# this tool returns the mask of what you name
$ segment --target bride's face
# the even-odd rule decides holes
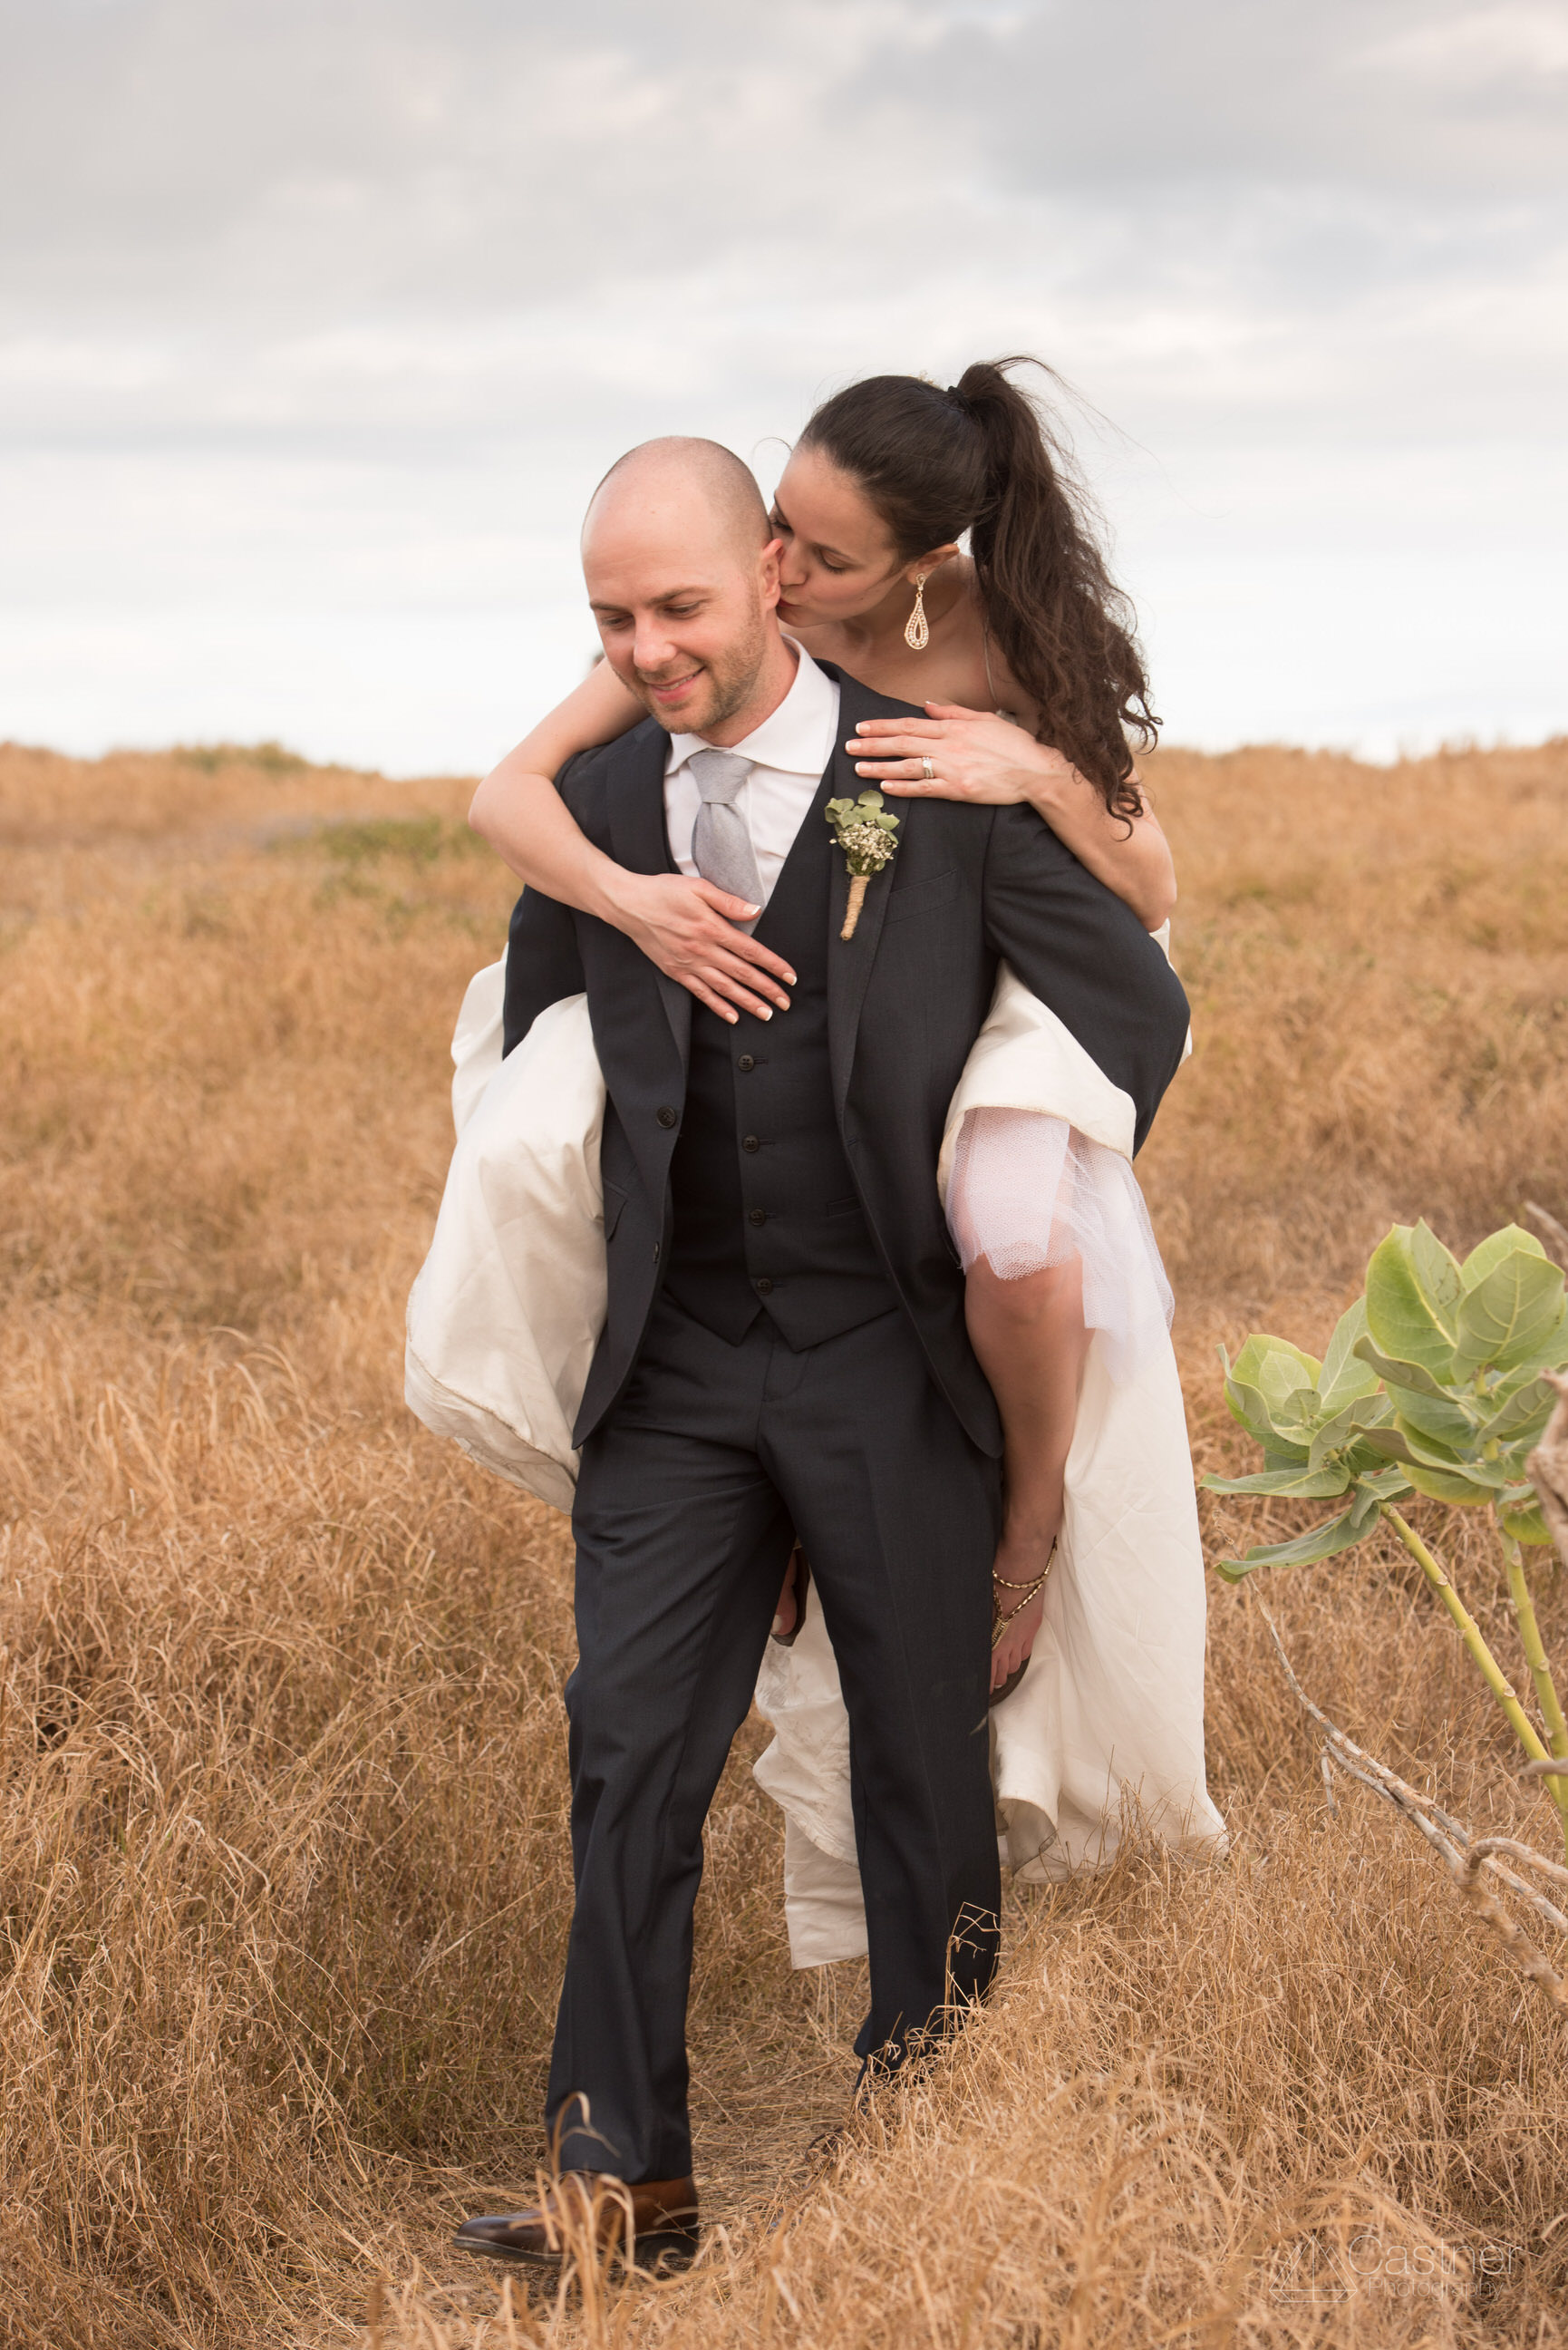
[[[856,481],[816,450],[807,447],[793,452],[778,484],[771,516],[774,532],[781,539],[779,620],[787,629],[805,629],[859,619],[878,608],[906,576],[887,528]]]

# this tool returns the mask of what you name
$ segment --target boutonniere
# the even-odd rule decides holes
[[[867,789],[855,800],[841,797],[827,802],[826,817],[846,856],[850,882],[846,918],[839,936],[845,941],[852,938],[857,923],[870,879],[893,858],[898,844],[894,837],[899,818],[885,809],[882,793]]]

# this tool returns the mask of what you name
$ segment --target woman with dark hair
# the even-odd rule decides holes
[[[1141,792],[1127,735],[1150,745],[1157,731],[1140,654],[1059,445],[1037,406],[1007,376],[1011,359],[971,365],[949,390],[907,375],[871,378],[834,396],[813,415],[792,452],[775,493],[772,519],[781,543],[779,619],[789,636],[880,693],[926,706],[922,721],[867,723],[860,775],[892,795],[1031,804],[1083,863],[1158,931],[1177,896],[1168,844]],[[784,965],[734,923],[739,904],[704,880],[626,872],[586,840],[549,780],[577,752],[615,738],[648,713],[604,662],[481,783],[470,821],[525,883],[622,929],[665,972],[721,1015],[784,1007]]]
[[[1003,964],[994,1007],[950,1108],[938,1179],[966,1278],[969,1334],[1002,1409],[1007,1512],[995,1565],[997,1785],[1013,1863],[1037,1875],[1091,1864],[1115,1847],[1119,1796],[1133,1793],[1174,1844],[1207,1843],[1222,1831],[1202,1783],[1202,1572],[1179,1393],[1168,1337],[1170,1298],[1118,1121],[1121,1097]],[[864,723],[851,749],[860,776],[890,795],[1030,804],[1084,864],[1157,931],[1177,894],[1168,847],[1141,791],[1127,737],[1152,743],[1156,728],[1140,654],[1058,445],[1004,361],[973,366],[948,390],[912,377],[876,377],[838,393],[814,414],[787,462],[770,516],[779,546],[779,620],[806,651],[925,716]],[[470,820],[527,885],[615,925],[722,1019],[788,1008],[789,967],[742,926],[757,910],[699,877],[626,871],[586,840],[549,780],[576,753],[616,738],[649,714],[605,662],[491,773],[477,791]],[[858,1888],[834,1879],[836,1781],[821,1771],[824,1711],[839,1707],[831,1648],[791,1569],[775,1627],[783,1643],[758,1691],[779,1732],[773,1775],[792,1821],[792,1939],[815,1957],[844,1954]],[[804,1827],[809,1783],[827,1807]],[[1044,1627],[1044,1662],[1023,1679]],[[671,729],[684,677],[670,679]]]

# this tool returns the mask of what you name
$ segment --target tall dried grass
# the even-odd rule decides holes
[[[1105,1878],[1014,1900],[1002,1991],[931,2079],[860,2126],[825,2172],[805,2164],[812,2128],[842,2107],[858,1970],[791,1977],[778,1918],[778,1827],[736,1755],[712,1820],[691,2022],[711,2252],[679,2287],[510,2310],[445,2247],[453,2218],[526,2186],[568,1900],[558,1684],[571,1652],[565,1523],[485,1478],[407,1421],[398,1381],[400,1304],[429,1232],[449,1146],[444,1045],[462,981],[497,949],[510,887],[462,838],[462,790],[187,754],[77,763],[0,752],[0,2340],[61,2350],[355,2342],[381,2272],[383,2340],[467,2349],[544,2337],[727,2345],[1561,2344],[1568,2254],[1568,2036],[1370,1798],[1325,1803],[1311,1744],[1244,1591],[1212,1595],[1211,1773],[1235,1838],[1226,1866],[1183,1874],[1133,1848]],[[1179,1329],[1199,1461],[1231,1458],[1208,1347],[1256,1323],[1321,1336],[1387,1222],[1424,1212],[1459,1246],[1535,1199],[1568,1217],[1568,744],[1373,769],[1280,751],[1158,760],[1154,784],[1184,879],[1177,942],[1199,1042],[1141,1168],[1182,1305]],[[1532,1825],[1545,1803],[1513,1779],[1506,1736],[1407,1565],[1392,1551],[1331,1563],[1269,1594],[1304,1681],[1355,1736],[1480,1822]],[[1497,1563],[1468,1521],[1449,1555],[1496,1646],[1511,1641]],[[1542,1579],[1547,1641],[1568,1654],[1568,1598]]]

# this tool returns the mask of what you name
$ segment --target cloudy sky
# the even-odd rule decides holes
[[[860,372],[909,369],[949,381],[969,359],[1025,349],[1047,357],[1078,390],[1074,432],[1139,610],[1170,738],[1215,745],[1259,738],[1353,743],[1376,755],[1448,736],[1538,738],[1568,720],[1568,0],[0,0],[0,733],[88,752],[114,743],[270,737],[398,772],[486,766],[582,669],[592,643],[576,570],[575,529],[587,489],[624,445],[666,430],[711,433],[772,474],[816,398]]]

